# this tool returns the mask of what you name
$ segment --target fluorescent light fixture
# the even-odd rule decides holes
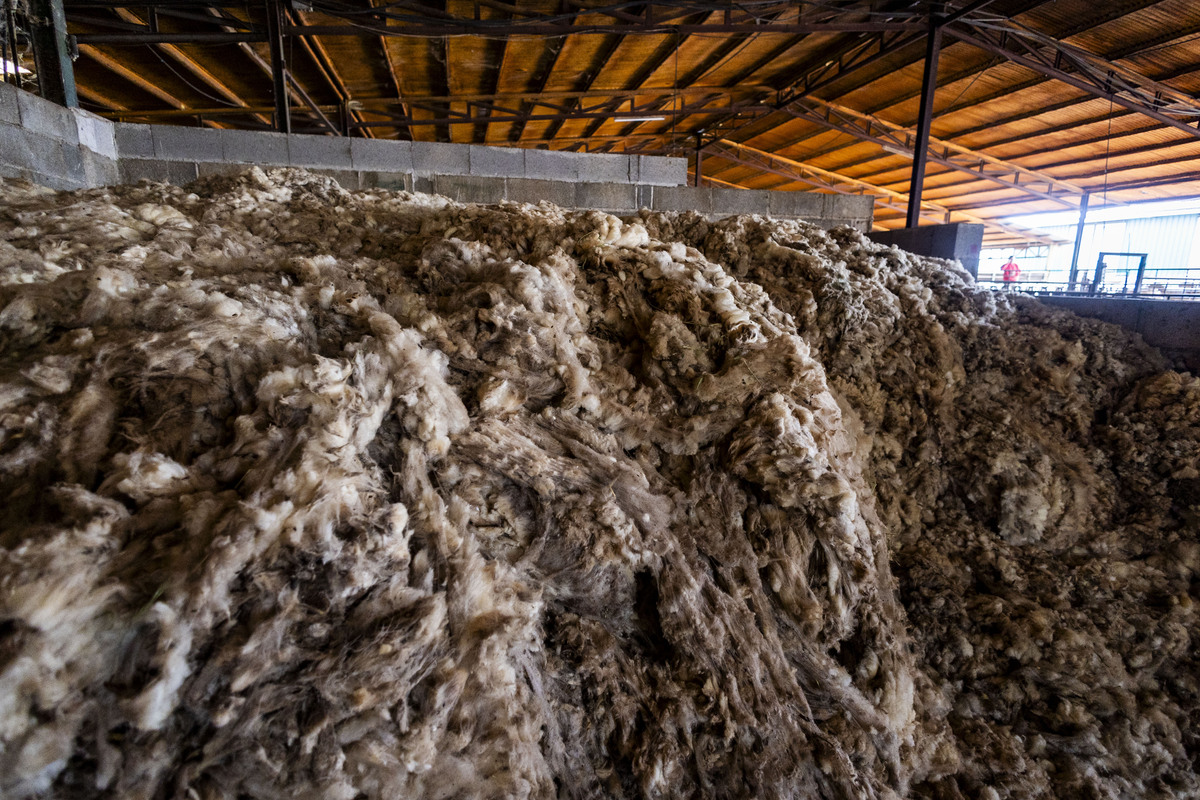
[[[646,116],[644,117],[629,117],[619,118],[620,121],[627,122],[647,122],[666,121],[666,116]]]
[[[2,64],[4,74],[32,74],[31,71],[23,67],[18,67],[8,60],[0,59],[0,64]]]
[[[889,153],[890,153],[908,158],[912,158],[913,154],[910,152],[899,149],[899,148],[887,145],[881,145],[881,149]]]

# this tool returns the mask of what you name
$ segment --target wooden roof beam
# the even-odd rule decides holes
[[[835,184],[845,184],[882,199],[882,204],[888,207],[907,209],[908,194],[894,190],[855,178],[776,155],[738,143],[723,139],[708,145],[712,152],[722,155],[749,167],[802,178],[808,183],[817,178]],[[982,224],[987,228],[1026,237],[1029,241],[1054,242],[1053,238],[1025,228],[982,218],[968,212],[924,200],[921,204],[921,216],[939,223],[954,221],[954,215],[958,215],[959,220]]]
[[[166,91],[162,89],[140,74],[127,67],[94,46],[83,44],[79,45],[80,52],[86,55],[106,69],[122,78],[147,93],[178,110],[190,110],[185,103]],[[213,127],[221,127],[211,120],[205,120],[204,124]]]
[[[1062,82],[1199,138],[1200,132],[1193,124],[1200,115],[1200,102],[1166,84],[1150,79],[1133,70],[1079,48],[1054,39],[1010,26],[1002,26],[992,29],[958,23],[950,29],[956,38]]]
[[[101,92],[84,85],[77,82],[77,90],[80,96],[90,101],[99,105],[105,106],[114,111],[118,112],[127,110],[127,106],[116,101]],[[102,115],[107,112],[101,112]]]
[[[585,92],[589,91],[604,68],[623,40],[623,35],[609,35],[604,38],[603,42],[587,67],[575,84],[576,90]],[[550,123],[545,134],[547,138],[552,138],[558,133],[563,121],[555,121]]]
[[[676,83],[682,86],[689,87],[694,85],[729,56],[739,51],[746,44],[760,34],[736,34],[716,47],[714,51],[697,65],[678,78]],[[644,68],[627,83],[627,89],[639,88],[652,78],[655,72],[674,55],[677,60],[681,43],[677,38],[672,45],[669,39],[652,60],[651,64]],[[622,128],[622,133],[632,133],[643,123],[630,123]],[[776,19],[784,12],[780,11],[770,17],[771,21]],[[740,87],[743,85],[735,81],[736,86]],[[763,91],[769,88],[764,86]],[[665,103],[665,98],[660,102]],[[656,57],[661,54],[661,58]]]
[[[352,121],[364,121],[362,115],[356,110],[350,108],[351,94],[324,46],[316,36],[302,36],[300,40],[307,54],[325,78],[331,89],[338,97],[347,114]],[[308,21],[305,12],[293,9],[289,12],[295,15],[296,19],[302,23]],[[365,129],[364,134],[368,136],[374,135],[370,129]]]
[[[1072,208],[1077,207],[1085,190],[1065,180],[1058,179],[1044,171],[1034,170],[930,136],[929,160],[933,163],[1036,196]],[[914,130],[847,107],[814,98],[799,98],[788,105],[787,110],[798,117],[877,145],[896,154],[913,156],[916,134]],[[1065,197],[1072,197],[1075,202],[1069,202]]]
[[[538,63],[533,72],[533,85],[530,89],[529,95],[536,97],[541,95],[550,78],[556,71],[559,59],[566,43],[566,36],[557,39],[547,40],[546,46]],[[523,138],[526,122],[522,121],[509,126],[508,142],[517,143]],[[520,113],[526,115],[532,112],[533,104],[523,100],[520,107]]]
[[[155,45],[208,87],[238,107],[245,108],[249,105],[244,99],[183,51],[179,46],[165,43]],[[126,9],[116,7],[115,12],[121,20],[134,24],[144,24],[142,19]],[[260,121],[267,122],[267,118],[261,115],[255,115]]]
[[[389,47],[389,37],[381,34],[378,39],[391,81],[394,87],[396,100],[400,103],[405,116],[411,116],[411,108],[406,104],[403,90],[396,64]],[[412,140],[412,135],[411,129],[403,128],[397,130],[399,138]],[[366,121],[360,113],[358,121]],[[375,0],[369,0],[371,6],[375,6]]]
[[[790,98],[800,94],[810,94],[827,89],[852,74],[858,73],[900,50],[922,42],[923,34],[907,35],[894,41],[888,48],[882,48],[881,42],[886,33],[880,33],[865,40],[868,46],[865,57],[856,56],[844,64],[839,63],[836,70],[828,74],[821,74],[822,67],[805,74],[781,91],[781,99],[776,105],[782,108]],[[1157,4],[1163,0],[1125,0],[1125,2],[1109,2],[1063,33],[1064,38],[1077,35],[1137,10]],[[972,79],[993,66],[996,62],[992,59],[940,78],[939,86],[951,84],[964,79]],[[867,109],[868,113],[876,114],[896,104],[914,99],[920,95],[918,90],[899,95],[891,95],[886,101]],[[839,91],[843,95],[862,88],[877,80],[879,76],[872,76],[857,81]],[[751,124],[743,124],[723,134],[729,137],[741,133],[745,141],[751,141],[758,132],[746,134]],[[913,48],[913,56],[897,67],[902,68],[919,62],[924,56],[923,49]],[[1048,0],[1028,0],[1021,11],[1015,12],[1014,16],[1032,11]],[[785,143],[779,147],[791,147],[812,137],[806,136]]]

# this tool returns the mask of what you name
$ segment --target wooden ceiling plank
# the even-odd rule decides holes
[[[533,85],[529,87],[529,96],[540,96],[556,70],[562,53],[565,48],[567,37],[548,39],[538,64],[531,75]],[[520,142],[524,136],[526,122],[520,122],[510,126],[508,138],[510,143]],[[529,114],[533,107],[531,103],[523,101],[520,107],[521,114]]]
[[[1135,55],[1143,49],[1157,45],[1144,43],[1137,45],[1129,45],[1122,49],[1128,55]],[[774,149],[780,150],[793,147],[812,138],[814,134],[811,133],[798,139],[794,139],[783,145]],[[805,155],[809,158],[820,157],[846,149],[842,147],[835,147]],[[970,70],[963,70],[944,82],[950,84],[969,77],[973,77]],[[1075,35],[1096,26],[1089,24],[1095,21],[1089,19],[1087,23],[1081,23],[1073,28],[1071,35]],[[915,93],[910,96],[903,95],[898,98],[893,98],[879,108],[885,108],[893,106],[905,100],[911,100]],[[1092,97],[1084,96],[1062,103],[1063,108],[1092,100]],[[1139,0],[1131,5],[1142,7],[1154,4],[1160,0],[1151,3],[1144,0]],[[1029,117],[1044,113],[1044,109],[1037,109],[1027,113]],[[1033,80],[1029,85],[1040,85],[1047,80]],[[988,126],[994,129],[1003,123],[990,122]],[[958,134],[953,134],[944,138],[948,141]],[[968,104],[961,108],[970,108],[978,104]]]
[[[87,85],[77,82],[77,89],[80,95],[91,102],[104,106],[114,111],[127,111],[128,107],[105,94]]]
[[[119,61],[105,53],[97,47],[92,45],[81,44],[79,48],[81,52],[106,69],[170,106],[177,109],[187,109],[186,104],[174,96],[159,87],[142,75],[123,65]]]
[[[247,108],[249,105],[246,100],[234,91],[207,69],[190,56],[177,45],[166,43],[153,45],[201,81],[209,88],[239,108]],[[124,8],[116,8],[115,12],[120,19],[126,22],[140,25],[145,23],[141,18]],[[270,120],[266,115],[256,114],[252,116],[269,125]]]
[[[1126,0],[1126,2],[1107,4],[1104,9],[1071,27],[1062,35],[1065,39],[1119,18],[1130,11],[1154,5],[1163,0]],[[995,64],[993,58],[939,78],[939,88],[963,80],[972,79]],[[861,71],[865,67],[878,62],[879,58],[873,58],[868,62],[859,64],[818,84],[807,86],[807,92],[827,90],[837,82]],[[889,93],[887,100],[866,109],[868,113],[877,114],[889,108],[919,96],[919,88],[898,95]],[[880,78],[873,75],[865,80],[860,79],[852,86],[842,91],[841,96],[863,89]],[[923,50],[900,65],[887,64],[890,73],[919,62],[923,57]],[[1044,4],[1045,0],[1031,0],[1018,15],[1028,13]],[[787,142],[779,147],[793,147],[811,136]],[[744,141],[753,141],[755,135],[745,136]],[[727,136],[736,135],[739,131],[726,132]],[[760,120],[759,127],[766,122]]]
[[[324,45],[317,36],[301,36],[300,39],[307,54],[325,78],[331,89],[345,107],[352,121],[364,122],[361,112],[349,108],[352,97],[344,80],[339,73]],[[306,24],[308,17],[304,11],[296,10],[293,12],[300,24]],[[360,129],[367,136],[374,136],[371,128]]]
[[[383,57],[388,69],[388,74],[393,85],[395,98],[401,105],[405,116],[411,116],[411,110],[405,101],[405,97],[394,57],[389,46],[389,36],[382,35],[378,37],[378,42],[382,51]],[[398,128],[398,138],[411,140],[413,138],[411,128]],[[369,0],[370,5],[374,6],[376,0]],[[359,120],[364,119],[360,113]]]

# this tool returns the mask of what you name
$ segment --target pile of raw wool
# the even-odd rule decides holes
[[[953,265],[875,246],[857,233],[743,216],[711,225],[694,215],[613,216],[541,206],[463,206],[433,196],[348,191],[307,172],[251,172],[176,188],[158,184],[57,194],[18,183],[0,184],[0,795],[9,798],[821,798],[1180,797],[1200,794],[1200,661],[1195,644],[1200,583],[1200,383],[1117,329],[979,290]]]

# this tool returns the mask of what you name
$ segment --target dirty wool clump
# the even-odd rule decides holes
[[[150,184],[69,194],[0,183],[0,796],[17,798],[982,797],[1172,797],[1200,793],[1196,636],[1200,539],[1200,383],[1116,329],[978,290],[954,266],[874,246],[858,234],[742,216],[712,225],[693,215],[613,216],[541,206],[462,206],[431,196],[347,191],[309,173],[252,171],[177,188]]]

